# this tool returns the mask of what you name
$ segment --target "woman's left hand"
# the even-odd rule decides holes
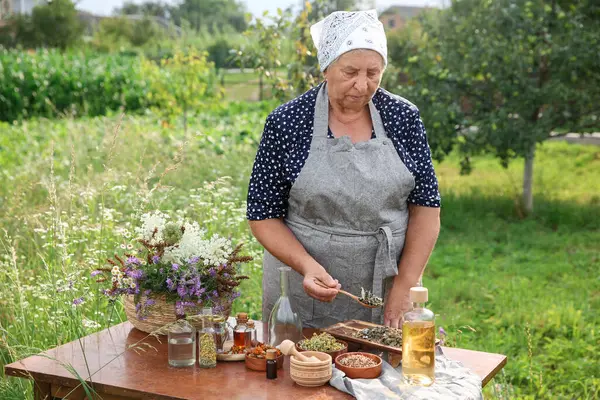
[[[384,325],[395,328],[402,328],[402,321],[404,313],[410,310],[411,305],[409,297],[410,287],[403,285],[398,282],[394,282],[389,294],[385,303],[384,320]]]

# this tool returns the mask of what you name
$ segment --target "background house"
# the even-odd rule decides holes
[[[382,23],[386,30],[394,31],[403,28],[408,20],[415,17],[421,13],[431,8],[428,7],[402,6],[391,6],[382,13],[380,14],[379,19]]]

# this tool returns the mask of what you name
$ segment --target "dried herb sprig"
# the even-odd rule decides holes
[[[343,349],[344,345],[331,335],[325,332],[320,334],[314,333],[310,339],[305,339],[299,342],[298,345],[302,350],[314,351],[327,352],[337,351]]]
[[[359,301],[365,304],[378,307],[383,305],[383,299],[374,295],[371,291],[365,290],[362,286],[361,288],[361,296],[359,297]]]
[[[369,341],[393,347],[400,348],[402,347],[402,330],[395,328],[387,327],[379,326],[381,327],[366,328],[356,332],[353,332],[352,335],[358,338],[369,340]]]

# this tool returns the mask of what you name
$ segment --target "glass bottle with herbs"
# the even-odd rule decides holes
[[[215,339],[214,320],[213,322],[212,310],[209,308],[204,308],[200,319],[202,328],[199,333],[198,344],[198,363],[201,368],[212,368],[216,367],[216,352],[217,348]]]

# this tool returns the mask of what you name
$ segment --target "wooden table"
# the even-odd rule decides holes
[[[105,400],[144,399],[202,399],[223,398],[228,400],[239,399],[348,399],[353,398],[328,385],[317,388],[306,388],[296,385],[289,377],[289,359],[282,370],[278,370],[278,379],[273,381],[267,380],[264,372],[247,371],[243,362],[219,362],[215,369],[187,368],[173,368],[168,366],[166,339],[161,342],[132,327],[128,321],[48,351],[5,366],[5,375],[34,379],[35,399],[67,398],[74,400],[85,399],[85,394],[78,379],[63,366],[70,365],[93,386],[94,390]],[[504,355],[444,347],[443,351],[450,358],[460,361],[481,377],[483,385],[487,384],[506,363],[507,359]],[[132,344],[145,351],[128,349]],[[258,329],[259,341],[262,336],[262,329]],[[144,345],[140,347],[140,341],[155,348]]]

